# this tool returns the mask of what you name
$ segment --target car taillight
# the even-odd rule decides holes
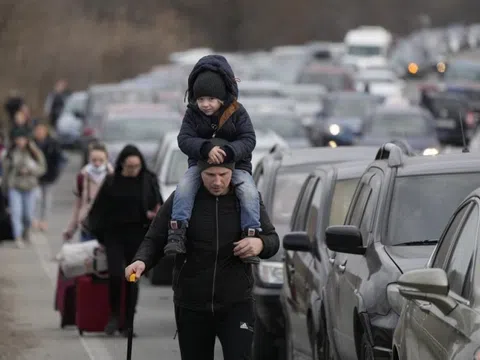
[[[476,120],[475,113],[471,112],[467,112],[465,120],[466,125],[471,128],[474,127],[475,127]]]
[[[85,128],[84,127],[83,134],[85,136],[93,136],[95,133],[94,129],[93,129],[89,127]]]

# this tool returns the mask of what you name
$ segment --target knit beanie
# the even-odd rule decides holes
[[[227,92],[226,88],[225,83],[222,77],[219,73],[212,71],[204,71],[199,74],[196,79],[194,83],[193,88],[194,99],[196,100],[201,97],[211,97],[216,98],[223,101],[227,99]]]
[[[233,171],[235,168],[235,162],[232,161],[219,164],[211,164],[209,163],[205,160],[199,160],[197,163],[198,168],[200,172],[200,173],[207,169],[211,167],[223,167],[229,169]],[[219,138],[212,138],[210,141],[213,146],[216,146],[223,147],[228,144],[229,144],[229,142],[223,139]]]

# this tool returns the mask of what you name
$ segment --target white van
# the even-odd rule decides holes
[[[345,48],[345,53],[342,59],[343,65],[351,66],[357,69],[366,68],[372,66],[386,66],[388,54],[392,45],[393,37],[391,33],[382,27],[376,26],[364,26],[348,31],[344,38]]]

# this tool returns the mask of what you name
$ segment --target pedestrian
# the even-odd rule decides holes
[[[63,110],[66,100],[71,93],[68,87],[68,83],[65,79],[61,79],[56,82],[53,92],[48,95],[44,105],[44,109],[45,115],[49,117],[51,127],[56,130],[57,128],[57,122]]]
[[[14,122],[15,114],[19,111],[21,107],[25,102],[18,90],[12,89],[14,90],[11,90],[7,99],[4,105],[4,108],[9,120],[10,124],[10,125]]]
[[[71,218],[63,235],[64,241],[68,241],[72,239],[76,231],[80,228],[80,241],[84,241],[93,240],[95,237],[86,230],[82,225],[89,211],[91,206],[97,195],[98,191],[107,175],[112,174],[114,170],[112,165],[108,161],[108,153],[104,144],[98,143],[93,143],[89,148],[89,162],[79,172],[76,177],[74,188],[75,201]]]
[[[39,122],[34,129],[34,139],[36,144],[42,152],[46,160],[47,170],[45,174],[39,179],[38,200],[36,215],[33,221],[33,229],[38,229],[45,232],[48,228],[47,220],[51,209],[52,199],[52,189],[66,163],[66,158],[61,148],[60,144],[55,138],[50,135],[48,125]]]
[[[163,202],[160,195],[157,176],[148,170],[142,153],[134,145],[127,145],[118,156],[113,175],[108,175],[101,187],[89,213],[87,222],[91,231],[106,250],[109,278],[109,297],[111,314],[105,329],[106,335],[112,335],[120,328],[121,310],[121,298],[125,266],[131,262],[148,229],[151,221]],[[132,288],[133,295],[127,299],[127,310],[135,309],[138,299],[138,284],[134,284]]]
[[[234,164],[232,160],[218,164],[211,164],[201,159],[198,164],[203,185],[197,193],[187,233],[188,238],[186,254],[176,254],[173,276],[175,315],[182,360],[213,360],[215,338],[218,337],[222,346],[224,360],[250,360],[254,326],[254,313],[252,295],[253,284],[252,265],[244,262],[243,259],[254,256],[266,259],[275,255],[279,248],[279,238],[260,198],[259,202],[262,233],[251,237],[242,238],[241,219],[241,212],[237,204],[236,186],[232,182]],[[135,272],[137,280],[145,272],[154,267],[163,255],[163,248],[167,241],[174,196],[173,193],[161,208],[154,220],[131,264],[124,270],[127,278]],[[222,147],[222,139],[214,139],[212,143]]]
[[[243,232],[243,237],[256,236],[261,232],[260,219],[259,196],[252,175],[252,153],[256,144],[256,137],[250,117],[244,107],[237,101],[238,89],[233,71],[225,58],[219,55],[209,55],[200,59],[194,67],[188,78],[188,98],[189,102],[178,137],[178,144],[180,148],[188,157],[189,168],[178,185],[174,196],[172,215],[168,240],[165,249],[166,255],[186,253],[186,234],[195,196],[201,184],[200,174],[197,164],[198,160],[205,160],[213,164],[219,164],[232,161],[236,163],[233,173],[232,181],[237,187],[236,193],[239,198],[241,210],[241,225]],[[213,146],[211,138],[221,138],[229,141],[223,146]],[[260,259],[255,258],[243,258],[245,262],[258,263]]]
[[[29,134],[27,135],[30,136],[32,131],[32,127],[30,122],[29,121],[25,112],[21,110],[19,110],[15,113],[14,120],[12,126],[10,130],[10,140],[12,140],[12,134],[18,129],[22,129]]]
[[[16,243],[19,248],[25,247],[25,241],[29,242],[30,229],[32,222],[35,204],[35,191],[39,183],[39,178],[46,173],[46,161],[41,151],[29,137],[29,133],[27,129],[19,127],[13,130],[12,136],[13,142],[6,155],[3,163],[4,179],[4,185],[7,189],[8,199],[11,215],[13,231]]]

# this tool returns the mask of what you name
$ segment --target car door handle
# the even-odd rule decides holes
[[[335,262],[335,258],[334,257],[330,257],[329,260],[330,264],[332,264],[332,266]]]

